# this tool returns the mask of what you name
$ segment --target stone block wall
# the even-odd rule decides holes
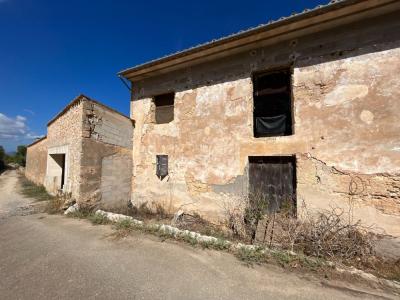
[[[105,143],[131,149],[132,147],[132,132],[133,128],[132,121],[126,117],[112,110],[94,102],[88,101],[84,101],[83,107],[85,115],[83,133],[84,131],[84,137],[99,141]]]
[[[124,206],[130,201],[132,168],[132,146],[133,124],[129,118],[93,100],[81,95],[76,98],[48,124],[48,133],[46,139],[28,147],[27,162],[27,169],[26,173],[28,178],[39,184],[43,184],[49,192],[54,194],[59,191],[62,179],[62,161],[65,154],[64,181],[63,192],[68,194],[79,203],[102,207],[108,209]]]
[[[80,170],[82,147],[83,110],[81,100],[73,103],[68,109],[48,124],[47,131],[47,146],[49,154],[60,154],[64,153],[66,156],[65,167],[66,171],[65,178],[65,185],[63,191],[66,193],[71,193],[72,198],[78,199],[81,191],[79,190],[81,181]],[[55,183],[58,179],[50,174],[45,178],[45,186],[50,192],[55,193]],[[49,155],[46,158],[51,159]]]
[[[39,185],[43,185],[44,183],[46,173],[47,161],[47,141],[46,137],[36,142],[27,147],[26,163],[25,172],[25,176],[34,183]]]
[[[83,119],[82,146],[80,200],[81,201],[107,209],[125,207],[130,199],[132,168],[132,145],[133,125],[130,119],[102,106],[96,102],[86,101],[83,105],[83,110],[84,114]]]
[[[396,121],[400,103],[400,79],[395,75],[400,68],[400,21],[395,13],[356,23],[343,27],[266,46],[261,44],[252,50],[163,75],[148,78],[134,83],[131,105],[131,116],[136,122],[134,133],[132,195],[133,204],[152,202],[163,205],[165,209],[176,210],[182,208],[196,211],[209,219],[223,220],[225,203],[247,194],[247,169],[249,156],[295,155],[297,162],[297,201],[313,209],[323,209],[332,206],[346,207],[352,202],[354,219],[361,219],[366,225],[374,225],[385,233],[400,236],[400,124]],[[292,82],[294,125],[294,134],[290,136],[259,138],[253,138],[253,94],[252,73],[283,66],[291,66],[293,70]],[[166,124],[154,124],[152,101],[153,95],[175,91],[175,117],[173,122]],[[169,176],[161,180],[156,175],[156,157],[159,153],[169,155]]]

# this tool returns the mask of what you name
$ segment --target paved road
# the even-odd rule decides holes
[[[286,272],[277,267],[267,266],[250,268],[245,266],[232,256],[221,252],[195,249],[179,243],[162,242],[155,238],[138,233],[128,238],[116,241],[110,237],[113,229],[109,226],[94,226],[83,220],[70,219],[60,216],[51,216],[44,214],[16,216],[17,206],[11,200],[20,205],[26,205],[31,201],[16,194],[17,178],[14,170],[0,176],[0,209],[2,213],[0,220],[0,299],[7,299],[244,299],[375,299],[379,295],[391,299],[395,297],[377,290],[363,288],[363,292],[351,290],[353,286],[344,289],[330,288],[319,280],[305,277]]]

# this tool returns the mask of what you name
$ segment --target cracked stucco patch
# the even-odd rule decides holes
[[[380,211],[387,214],[400,216],[400,174],[379,173],[371,174],[364,174],[356,172],[344,171],[332,166],[328,166],[325,162],[314,157],[308,154],[302,157],[309,161],[304,164],[311,163],[315,171],[307,176],[313,176],[312,183],[316,189],[331,193],[336,194],[344,199],[351,197],[352,200],[358,201],[364,204],[373,206]]]

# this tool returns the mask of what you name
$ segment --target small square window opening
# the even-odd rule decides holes
[[[174,100],[175,94],[173,93],[169,93],[160,95],[154,97],[155,111],[155,120],[156,124],[165,124],[173,121],[174,119]]]
[[[162,180],[168,175],[168,155],[157,155],[156,158],[156,174],[159,179]]]

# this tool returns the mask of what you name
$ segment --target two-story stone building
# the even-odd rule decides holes
[[[301,209],[303,201],[310,209],[323,209],[333,206],[347,207],[351,201],[354,218],[360,219],[366,224],[374,224],[389,234],[400,236],[400,124],[397,119],[400,108],[400,1],[386,0],[348,0],[338,1],[214,41],[122,71],[119,75],[132,83],[131,117],[137,123],[133,133],[133,155],[132,202],[136,205],[145,202],[162,206],[172,211],[179,209],[193,210],[211,219],[221,219],[224,203],[260,190],[273,203],[271,209],[276,209],[285,200],[290,199]]]

